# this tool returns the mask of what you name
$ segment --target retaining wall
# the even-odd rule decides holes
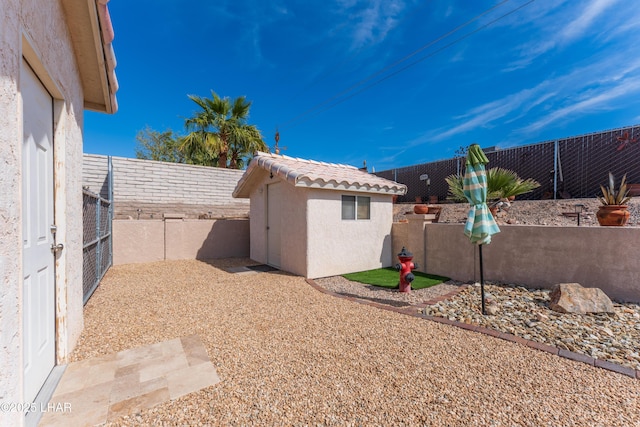
[[[518,284],[533,288],[550,288],[557,283],[577,282],[586,287],[599,287],[611,298],[620,301],[640,303],[640,265],[635,258],[633,249],[640,247],[640,227],[580,227],[500,225],[501,232],[493,237],[492,243],[483,246],[484,281],[494,281]],[[464,224],[426,223],[416,215],[407,215],[409,223],[394,223],[392,230],[394,253],[405,244],[414,254],[420,270],[462,281],[479,281],[478,247],[471,244],[463,232]],[[406,243],[395,239],[405,239]],[[394,254],[393,264],[397,262]]]
[[[200,220],[167,218],[163,220],[113,220],[113,265],[151,262],[164,260],[197,259],[201,260],[232,257],[249,257],[249,219],[210,219]]]

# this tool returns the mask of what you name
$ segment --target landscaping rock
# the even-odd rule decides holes
[[[597,313],[613,313],[614,309],[613,304],[606,294],[599,288],[585,288],[577,283],[561,283],[554,286],[550,294],[550,300],[549,307],[553,310],[562,313],[574,313],[578,314]]]

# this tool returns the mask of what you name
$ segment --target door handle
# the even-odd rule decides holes
[[[51,244],[51,251],[56,254],[64,249],[64,245],[61,243],[59,244]]]

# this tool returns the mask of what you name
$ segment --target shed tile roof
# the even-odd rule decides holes
[[[242,198],[248,197],[261,171],[266,171],[297,187],[316,188],[323,189],[399,195],[405,194],[407,189],[405,185],[370,174],[353,166],[348,165],[328,163],[302,159],[268,153],[258,152],[255,156],[234,190],[233,197]]]

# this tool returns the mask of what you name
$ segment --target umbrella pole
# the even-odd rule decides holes
[[[486,316],[485,303],[484,283],[483,268],[482,249],[482,245],[479,245],[479,256],[480,274],[481,294],[481,298],[482,314]]]

